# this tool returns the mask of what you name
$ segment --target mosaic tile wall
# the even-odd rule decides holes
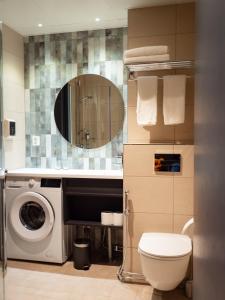
[[[97,169],[119,169],[122,165],[121,155],[123,150],[123,142],[126,142],[127,136],[126,116],[123,130],[109,143],[103,147],[91,150],[81,149],[71,145],[61,136],[56,127],[54,119],[54,105],[56,97],[62,86],[69,80],[78,75],[90,73],[104,76],[110,80],[119,88],[124,100],[125,110],[127,106],[127,74],[124,68],[122,59],[127,43],[127,28],[121,28],[117,29],[113,29],[56,34],[25,37],[25,96],[26,118],[26,167],[56,168]],[[33,136],[40,136],[40,146],[32,146],[32,140]]]

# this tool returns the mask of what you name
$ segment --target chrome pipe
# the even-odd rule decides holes
[[[129,201],[128,197],[129,195],[129,191],[127,190],[125,190],[124,197],[124,206],[123,215],[124,223],[123,221],[124,227],[124,236],[123,255],[123,259],[122,264],[119,269],[117,273],[117,277],[121,282],[128,283],[148,284],[143,275],[138,273],[130,272],[124,270],[126,261],[127,253],[127,247],[128,249],[127,240],[128,232],[129,212],[130,214],[129,205]]]

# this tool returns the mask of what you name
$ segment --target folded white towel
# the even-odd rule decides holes
[[[157,76],[146,76],[142,77],[138,77],[137,84],[138,95],[137,100],[137,107],[136,111],[137,115],[137,124],[141,126],[151,125],[155,125],[157,120],[157,92],[158,80]]]
[[[184,123],[185,119],[185,101],[186,79],[186,75],[167,75],[169,76],[164,76],[163,81],[164,86],[163,87],[163,109],[164,121],[165,125],[179,124]]]
[[[164,45],[161,45],[157,46],[148,46],[136,48],[130,49],[125,51],[124,54],[124,58],[134,57],[143,56],[148,56],[157,55],[168,54],[168,46]]]
[[[170,58],[169,54],[164,54],[160,55],[145,56],[133,57],[124,57],[124,64],[128,64],[143,63],[160,62],[164,61],[168,61]]]

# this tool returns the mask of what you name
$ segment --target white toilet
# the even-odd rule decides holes
[[[192,252],[192,241],[190,237],[186,235],[182,234],[160,233],[143,233],[139,243],[138,250],[141,260],[141,264],[143,273],[146,279],[150,284],[154,288],[163,291],[167,291],[175,289],[181,282],[185,277]],[[189,222],[189,226],[193,223]]]

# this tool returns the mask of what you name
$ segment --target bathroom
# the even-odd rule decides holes
[[[175,300],[190,299],[224,299],[223,285],[220,281],[224,278],[222,250],[224,246],[221,229],[223,222],[223,204],[219,190],[223,190],[223,184],[219,176],[212,177],[214,166],[218,164],[218,172],[223,172],[218,157],[222,156],[223,141],[218,142],[218,131],[222,137],[221,125],[223,121],[221,97],[223,73],[217,59],[222,56],[222,46],[215,52],[218,36],[213,34],[220,28],[220,22],[214,22],[211,29],[209,20],[214,21],[217,10],[208,3],[203,7],[202,1],[160,1],[144,0],[121,3],[106,1],[44,1],[0,1],[1,115],[2,125],[1,148],[1,294],[0,299],[121,299],[171,299]],[[219,70],[213,79],[210,70],[215,67]],[[218,106],[212,107],[212,98]],[[211,198],[217,195],[213,205]],[[218,243],[214,253],[214,243]]]

